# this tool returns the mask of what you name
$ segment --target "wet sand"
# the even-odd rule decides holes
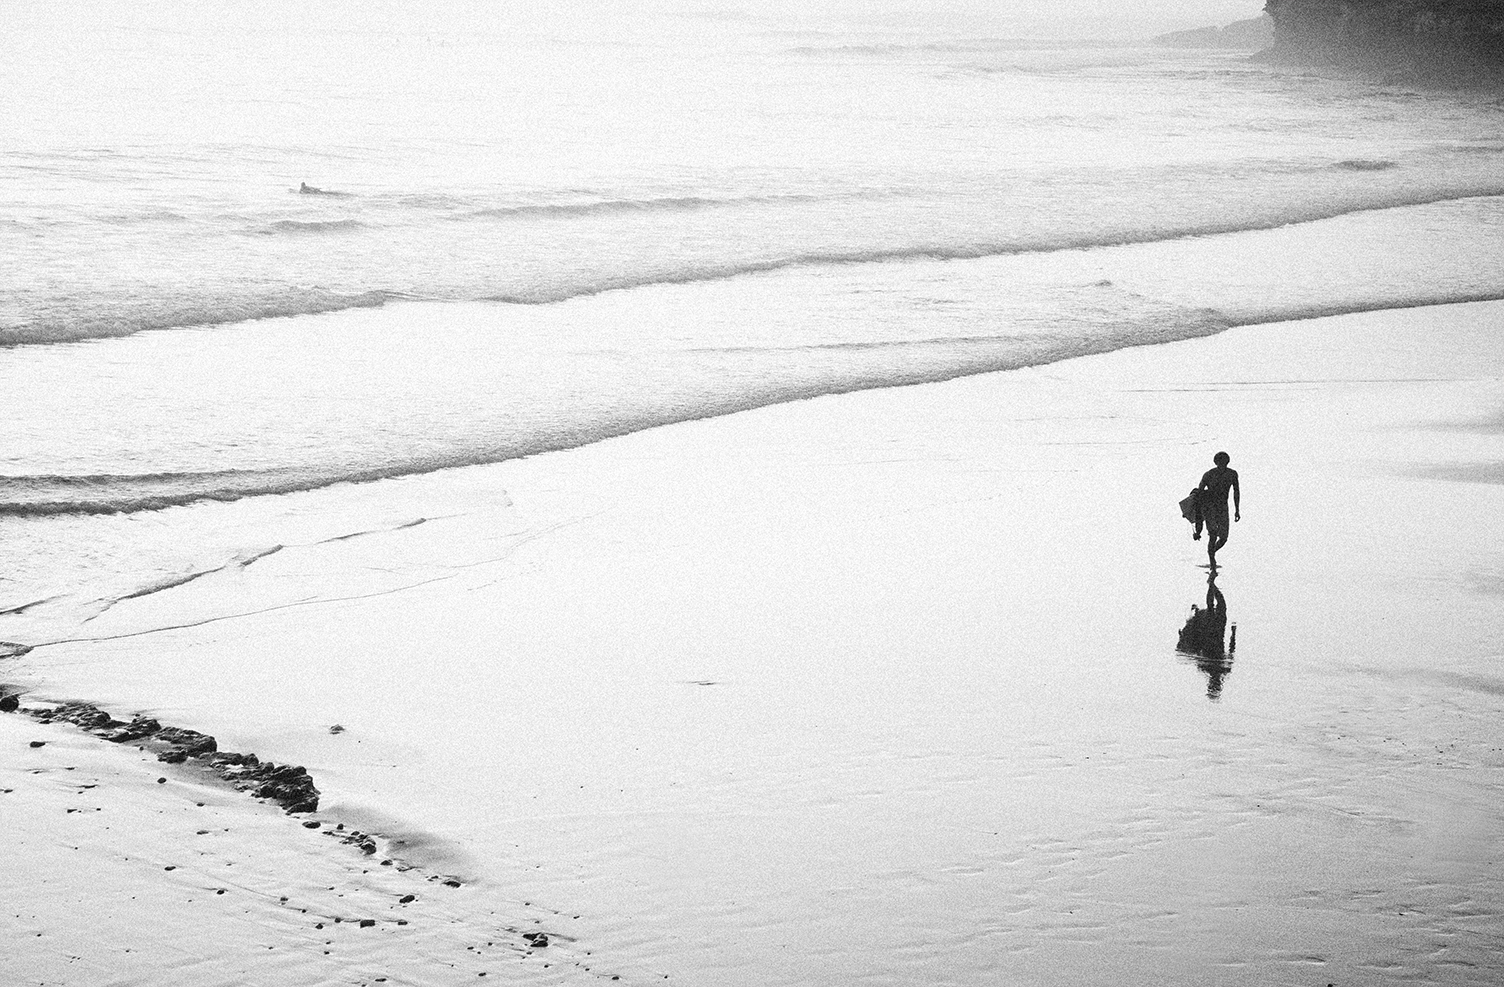
[[[261,983],[374,985],[472,982],[486,975],[510,983],[546,984],[591,982],[593,960],[572,946],[571,918],[472,887],[404,861],[401,841],[371,838],[322,813],[286,814],[187,767],[166,765],[129,743],[115,745],[62,722],[47,724],[16,713],[0,716],[0,803],[6,850],[0,881],[4,904],[7,984],[101,984],[204,985]]]
[[[1494,983],[1501,975],[1501,837],[1504,561],[1500,554],[1504,305],[1483,303],[1244,328],[1213,337],[940,384],[819,399],[653,430],[527,461],[296,496],[305,516],[365,505],[391,522],[363,538],[305,544],[110,607],[75,640],[6,660],[5,678],[213,733],[227,746],[310,767],[330,813],[419,834],[434,872],[461,874],[474,901],[532,903],[499,921],[454,905],[456,936],[524,926],[528,908],[565,916],[577,950],[624,981],[714,984]],[[85,908],[106,941],[181,942],[153,912],[105,912],[80,879],[165,900],[179,891],[158,869],[123,872],[95,833],[90,867],[26,900],[38,917],[22,954],[39,981],[110,982],[69,968],[105,969],[93,941],[59,945],[47,938]],[[1205,556],[1174,506],[1223,447],[1243,477],[1244,502],[1217,580],[1237,649],[1219,660],[1176,652],[1191,607],[1207,602]],[[356,867],[274,812],[237,850],[263,862],[268,887],[342,886],[299,869]],[[147,824],[171,788],[131,774],[112,747],[89,767],[138,799],[130,839],[162,846]],[[0,806],[30,829],[71,795],[40,774]],[[264,928],[297,981],[360,982]],[[409,953],[411,983],[450,982]],[[527,947],[511,939],[512,968],[538,973]],[[286,836],[320,853],[266,851]],[[65,869],[55,846],[38,866]]]

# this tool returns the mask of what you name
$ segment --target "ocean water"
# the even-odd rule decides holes
[[[0,576],[0,611],[55,597],[96,598],[231,558],[246,546],[214,543],[206,556],[106,520],[207,499],[231,500],[498,461],[660,424],[827,393],[939,379],[1213,332],[1229,325],[1384,306],[1504,296],[1504,274],[1494,260],[1504,206],[1504,109],[1492,98],[1433,94],[1265,68],[1238,55],[1170,53],[1120,39],[1049,41],[1037,22],[856,15],[852,9],[746,11],[635,7],[537,18],[458,3],[419,15],[400,6],[207,8],[158,3],[127,12],[23,3],[5,32],[0,87],[8,94],[0,162],[0,539],[14,564]]]

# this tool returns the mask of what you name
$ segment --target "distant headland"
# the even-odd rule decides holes
[[[1155,43],[1166,47],[1212,49],[1259,50],[1268,48],[1274,42],[1274,31],[1272,19],[1266,14],[1259,17],[1238,21],[1222,27],[1213,26],[1172,32],[1154,38]]]
[[[1268,0],[1265,8],[1274,25],[1274,44],[1267,54],[1274,61],[1333,65],[1391,76],[1459,83],[1504,83],[1504,0]]]

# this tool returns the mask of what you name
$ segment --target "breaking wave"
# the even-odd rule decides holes
[[[165,300],[118,299],[114,304],[77,313],[67,312],[13,325],[0,324],[0,346],[71,342],[88,339],[119,337],[147,330],[218,325],[261,319],[330,312],[348,309],[378,307],[401,295],[382,291],[343,294],[316,289],[287,289],[276,292],[260,293],[244,297],[207,297],[199,299]]]
[[[397,298],[545,305],[611,291],[722,280],[786,269],[935,259],[952,260],[1113,247],[1273,229],[1356,214],[1482,197],[1504,197],[1504,181],[1493,168],[1429,175],[1426,160],[1305,158],[1219,168],[1133,175],[1127,195],[1161,189],[1157,208],[1112,209],[1115,174],[1084,171],[1068,177],[1082,195],[1055,197],[1047,183],[941,194],[919,184],[749,195],[670,195],[495,205],[473,197],[410,193],[361,200],[374,218],[284,219],[248,223],[244,215],[201,222],[180,257],[208,256],[219,266],[205,270],[160,263],[142,283],[128,272],[78,295],[55,294],[51,282],[36,281],[30,294],[0,298],[0,347],[124,336],[144,330],[205,326],[378,305]],[[246,250],[246,232],[266,234],[265,250]],[[311,273],[330,288],[287,288]],[[31,231],[0,232],[19,247]],[[1265,184],[1277,192],[1255,197],[1247,189]],[[1107,195],[1100,209],[1090,208],[1097,195]]]
[[[342,219],[338,220],[316,221],[282,220],[271,223],[260,231],[265,234],[285,234],[300,235],[354,231],[366,228],[366,224],[356,219]]]
[[[526,204],[479,209],[460,215],[456,219],[491,218],[561,218],[620,213],[668,212],[723,208],[748,205],[811,202],[824,200],[830,197],[811,194],[789,194],[733,197],[680,196],[637,199],[608,199],[596,201],[540,204]]]
[[[1370,172],[1385,171],[1400,167],[1397,161],[1383,159],[1348,159],[1337,162],[1336,167],[1343,170],[1362,172]]]
[[[524,304],[551,304],[578,297],[661,284],[691,284],[800,267],[876,263],[916,260],[964,260],[1032,253],[1045,253],[1158,243],[1204,236],[1253,232],[1316,222],[1360,213],[1433,204],[1471,198],[1504,197],[1504,183],[1492,182],[1467,188],[1419,192],[1378,202],[1335,203],[1326,207],[1292,207],[1286,210],[1273,209],[1261,218],[1214,218],[1160,230],[1136,229],[1110,235],[1095,231],[1049,237],[1022,237],[970,244],[921,243],[867,250],[819,250],[767,259],[702,264],[671,271],[645,271],[640,274],[606,276],[551,288],[486,295],[477,300]]]

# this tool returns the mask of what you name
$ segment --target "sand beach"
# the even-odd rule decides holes
[[[1059,3],[636,0],[590,5],[370,2],[106,5],[13,0],[0,41],[6,127],[0,169],[0,986],[674,983],[703,987],[1498,983],[1504,977],[1500,857],[1504,296],[1504,109],[1497,92],[1151,43],[1156,34],[1257,17],[1264,0]],[[1242,511],[1214,574],[1177,505],[1222,449],[1242,476]]]
[[[0,661],[0,679],[29,705],[77,698],[215,735],[221,747],[307,767],[323,795],[318,813],[294,816],[68,726],[0,715],[7,966],[16,984],[465,983],[484,975],[520,983],[843,984],[1274,984],[1496,983],[1501,974],[1501,823],[1504,584],[1498,519],[1504,506],[1504,304],[1479,302],[1235,328],[1217,335],[939,383],[825,397],[677,424],[511,462],[299,493],[277,550],[111,605],[68,636]],[[1177,652],[1188,617],[1208,602],[1206,556],[1174,506],[1223,448],[1242,475],[1242,508],[1215,582],[1234,643],[1220,657]],[[366,531],[326,529],[350,498],[380,499],[386,520]],[[160,512],[205,527],[231,505],[204,503]],[[378,836],[375,854],[322,835],[339,824]]]

